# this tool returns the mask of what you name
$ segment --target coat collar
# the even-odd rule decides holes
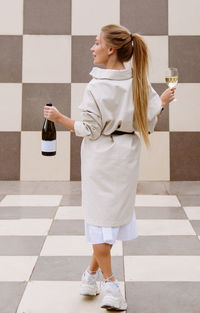
[[[97,67],[93,67],[90,73],[89,73],[93,78],[102,79],[120,80],[124,80],[132,78],[132,68],[128,68],[121,70],[106,69]]]

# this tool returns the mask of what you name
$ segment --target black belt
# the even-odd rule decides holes
[[[127,132],[119,131],[115,130],[112,134],[111,132],[111,135],[115,134],[113,135],[117,134],[116,135],[131,134],[135,134],[134,130],[133,132]]]

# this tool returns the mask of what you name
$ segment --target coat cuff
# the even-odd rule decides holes
[[[74,131],[76,136],[84,136],[83,133],[83,124],[82,126],[83,122],[79,121],[75,121],[74,126]]]
[[[148,122],[148,134],[149,134],[153,133],[156,125],[158,121],[158,117],[156,115],[152,120]]]

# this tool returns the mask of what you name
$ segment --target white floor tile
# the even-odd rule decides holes
[[[128,281],[200,281],[200,256],[158,256],[124,256],[125,272],[125,280]]]
[[[152,206],[164,207],[173,206],[171,207],[181,206],[181,205],[177,197],[178,196],[172,195],[136,195],[135,207],[136,206]]]
[[[187,216],[190,220],[200,220],[200,207],[183,207],[184,210]]]
[[[6,220],[0,220],[0,235],[7,236],[27,236],[25,235],[34,236],[43,236],[47,235],[52,223],[52,219],[40,219],[36,218],[38,219],[18,219],[10,220],[12,219]]]
[[[42,250],[41,252],[41,256],[47,255],[50,256],[81,256],[92,255],[92,246],[91,244],[86,242],[85,240],[85,236],[51,236],[47,237]],[[111,255],[120,256],[122,255],[122,242],[117,240],[111,251]]]
[[[89,297],[83,296],[79,294],[80,282],[70,281],[32,281],[28,283],[16,313],[74,313],[100,313],[104,312],[100,307],[102,299],[102,293],[96,297]],[[119,284],[122,292],[124,295],[124,283],[120,282]]]
[[[0,281],[28,281],[29,279],[38,257],[36,256],[0,256]]]
[[[84,214],[83,210],[81,206],[61,206],[63,207],[59,207],[55,216],[55,219],[75,219],[81,220],[79,219],[84,219]]]
[[[59,205],[62,198],[62,195],[8,195],[4,197],[4,199],[0,202],[0,206],[57,206]]]
[[[168,235],[196,235],[189,221],[187,220],[174,220],[170,219],[166,220],[158,219],[154,220],[148,219],[142,219],[144,220],[138,219],[137,222],[139,236],[150,236],[159,235],[157,236],[163,235],[167,236]]]

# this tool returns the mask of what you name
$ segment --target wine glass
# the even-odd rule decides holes
[[[172,88],[177,86],[178,82],[178,69],[176,68],[169,68],[166,70],[165,77],[165,81],[169,88],[172,89]],[[175,101],[173,102],[177,101],[174,97],[174,100],[171,102]]]

